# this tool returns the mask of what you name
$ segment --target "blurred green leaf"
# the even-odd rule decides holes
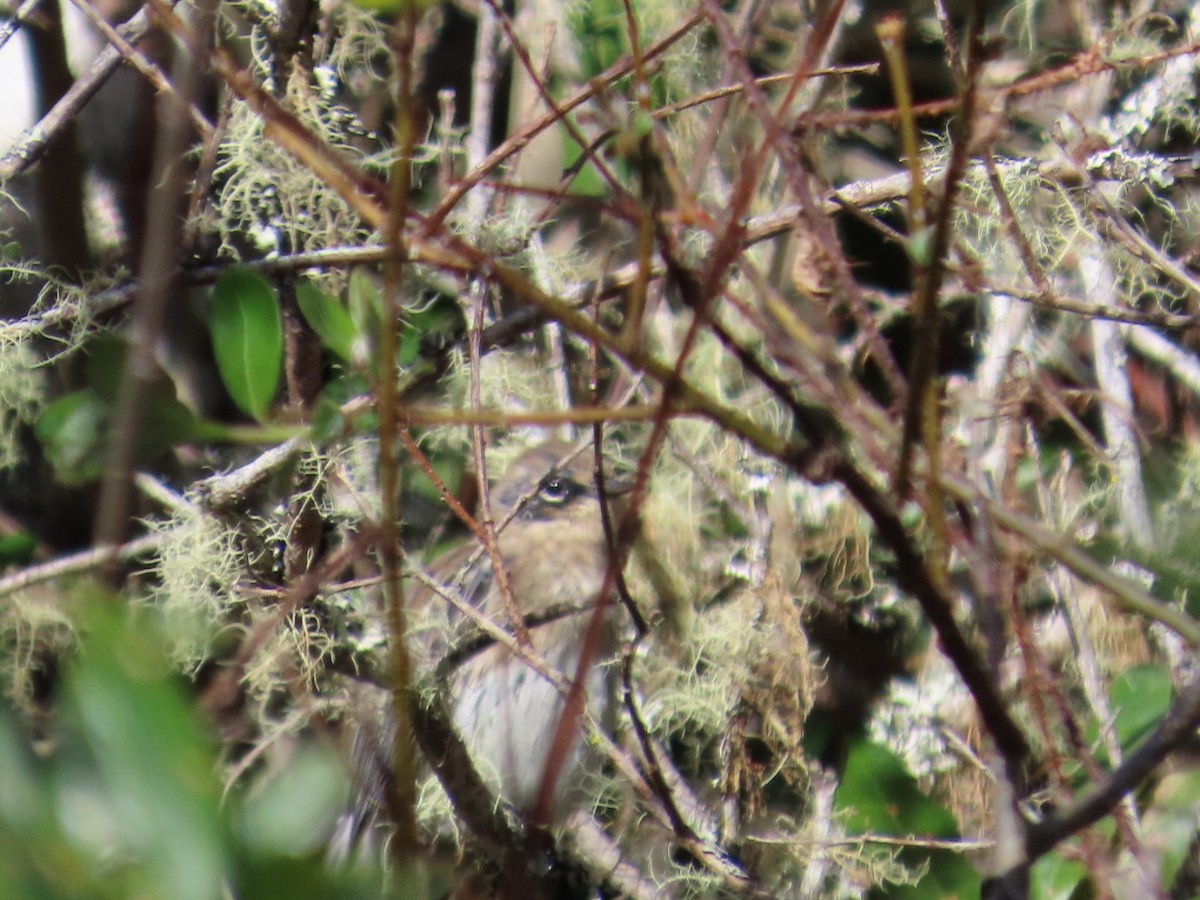
[[[326,749],[310,746],[301,748],[290,761],[286,769],[268,783],[263,790],[245,804],[240,819],[240,833],[244,845],[266,855],[292,855],[319,854],[324,848],[324,844],[344,806],[348,788],[344,767],[335,754]]]
[[[354,320],[340,302],[321,291],[318,287],[308,280],[301,280],[296,287],[297,302],[306,321],[316,334],[324,347],[345,363],[350,361],[356,334]]]
[[[4,825],[26,833],[44,832],[48,825],[48,815],[51,805],[44,787],[44,780],[37,771],[38,765],[31,752],[18,738],[14,722],[0,708],[0,770],[5,774],[0,780],[0,820]]]
[[[1126,670],[1113,680],[1110,690],[1110,699],[1117,738],[1123,750],[1130,750],[1154,728],[1169,709],[1173,693],[1170,677],[1165,668],[1152,665],[1139,665]],[[1094,721],[1089,728],[1089,738],[1094,741],[1099,731]]]
[[[957,825],[952,815],[943,807],[923,794],[902,760],[884,746],[867,741],[858,741],[850,750],[841,782],[835,795],[835,805],[843,811],[846,829],[856,833],[873,833],[904,837],[917,835],[940,838],[957,837]]]
[[[348,287],[348,308],[354,327],[355,340],[350,353],[354,365],[366,369],[375,357],[375,343],[385,324],[384,306],[381,292],[369,272],[362,268],[356,268],[351,272]]]
[[[1142,546],[1123,538],[1111,531],[1101,531],[1084,547],[1090,556],[1109,567],[1117,561],[1128,561],[1154,574],[1147,588],[1155,597],[1174,605],[1182,600],[1188,613],[1194,617],[1200,617],[1200,567],[1196,561],[1194,550],[1200,540],[1200,512],[1194,508],[1192,497],[1181,503],[1171,500],[1155,507],[1155,520],[1168,521],[1167,540],[1150,547]],[[1158,479],[1165,479],[1169,464],[1163,463],[1155,467],[1148,467],[1148,473],[1157,472]]]
[[[848,755],[841,781],[835,795],[835,805],[848,832],[919,838],[952,839],[958,837],[957,823],[950,812],[920,791],[917,782],[899,757],[881,745],[863,740],[853,745]],[[916,884],[887,885],[872,892],[872,896],[918,900],[962,900],[979,897],[982,879],[962,854],[948,850],[914,846],[901,849],[897,858],[915,871],[925,870]]]
[[[319,446],[326,445],[340,436],[344,428],[345,423],[339,404],[332,400],[326,393],[322,393],[317,399],[313,409],[310,436],[311,440]]]
[[[935,231],[933,226],[928,226],[911,234],[906,242],[906,250],[909,257],[916,265],[924,267],[932,263],[933,243]]]
[[[37,545],[37,539],[32,533],[24,530],[0,537],[0,566],[23,565],[31,560]]]
[[[164,382],[152,386],[147,392],[145,400],[145,410],[142,431],[138,437],[140,459],[155,459],[168,449],[193,438],[197,428],[197,419],[191,410],[177,399],[173,385]]]
[[[1161,861],[1162,884],[1174,885],[1190,853],[1197,833],[1196,811],[1200,808],[1200,771],[1193,770],[1177,771],[1165,775],[1156,787],[1142,820],[1142,835],[1146,846],[1155,849]]]
[[[444,295],[436,295],[416,309],[407,310],[403,321],[397,355],[397,365],[403,368],[410,368],[424,358],[435,356],[460,339],[465,332],[465,324],[461,308],[454,298]]]
[[[384,897],[409,898],[449,896],[448,894],[406,893],[393,883],[392,890],[385,894],[379,870],[356,868],[343,872],[333,873],[321,859],[298,859],[289,856],[250,859],[240,868],[236,884],[236,897],[240,900],[379,900]]]
[[[564,171],[569,172],[578,167],[575,175],[567,186],[567,190],[571,195],[587,197],[602,197],[607,195],[608,186],[597,167],[590,159],[582,165],[578,165],[584,151],[560,124],[558,128],[562,142]]]
[[[37,899],[70,896],[68,888],[78,886],[77,866],[71,864],[69,850],[58,833],[53,820],[54,802],[49,792],[45,761],[35,759],[27,743],[21,738],[15,721],[0,707],[0,813],[0,884],[8,896]]]
[[[48,758],[36,758],[15,719],[0,710],[0,897],[58,900],[219,900],[232,896],[242,900],[364,900],[381,897],[381,870],[366,860],[351,871],[334,872],[324,864],[324,844],[346,798],[346,776],[336,754],[328,747],[303,745],[259,790],[246,796],[235,790],[222,807],[214,746],[195,713],[192,693],[168,665],[158,618],[146,609],[133,610],[108,595],[88,598],[76,618],[84,638],[79,656],[68,666],[56,722],[56,751]]]
[[[619,0],[585,0],[569,6],[566,24],[577,40],[581,66],[587,78],[597,76],[629,50],[628,30],[625,10]]]
[[[360,8],[368,11],[393,15],[412,8],[418,16],[434,6],[437,0],[353,0],[354,4]]]
[[[436,474],[451,494],[456,494],[463,479],[464,460],[460,454],[451,452],[432,452],[427,456]],[[414,466],[406,485],[406,490],[410,490],[432,501],[440,503],[442,495],[424,470]]]
[[[118,402],[122,378],[127,355],[127,342],[117,334],[103,334],[88,342],[85,349],[87,384],[98,397],[111,407]]]
[[[125,342],[115,339],[100,339],[87,346],[87,371],[89,387],[63,396],[46,407],[35,424],[34,433],[43,446],[59,480],[66,484],[81,484],[98,479],[103,473],[115,406],[118,401],[126,354]],[[137,435],[121,435],[120,440],[134,440],[139,462],[153,461],[175,445],[194,439],[198,423],[192,411],[176,398],[174,386],[165,376],[148,385],[144,390],[142,422]]]
[[[213,289],[209,323],[215,357],[222,380],[231,397],[241,410],[259,421],[264,420],[275,395],[281,370],[283,347],[281,316],[275,293],[265,279],[246,267],[233,267],[223,273]]]
[[[1030,896],[1045,900],[1069,900],[1088,874],[1086,865],[1076,860],[1067,860],[1056,854],[1049,854],[1041,858],[1032,866],[1030,874]]]
[[[84,620],[88,637],[80,658],[67,677],[66,702],[95,763],[95,781],[83,783],[107,813],[97,824],[112,826],[117,846],[134,853],[143,862],[148,882],[156,895],[184,900],[207,900],[221,896],[223,876],[228,868],[212,749],[199,727],[190,703],[169,671],[157,622],[147,615],[130,615],[119,603],[96,601]],[[80,815],[78,804],[58,804],[63,815]]]
[[[61,397],[45,408],[35,424],[34,431],[55,471],[57,478],[65,484],[79,484],[98,479],[104,472],[104,442],[107,407],[91,390],[81,390]]]

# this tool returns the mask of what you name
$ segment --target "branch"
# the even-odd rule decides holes
[[[0,160],[0,186],[26,171],[39,161],[55,138],[74,118],[82,107],[88,102],[123,61],[121,51],[111,44],[99,54],[86,73],[77,78],[69,90],[38,123],[29,129]],[[143,8],[115,31],[128,43],[135,44],[145,37],[151,28],[148,10]]]
[[[1200,680],[1194,680],[1181,689],[1171,708],[1152,734],[1103,782],[1095,786],[1070,808],[1030,827],[1027,838],[1028,863],[1031,863],[1054,848],[1059,843],[1107,816],[1125,796],[1141,784],[1173,752],[1190,740],[1200,725]]]

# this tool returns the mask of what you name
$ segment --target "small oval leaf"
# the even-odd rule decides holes
[[[342,361],[349,362],[356,334],[356,328],[350,315],[340,302],[326,294],[310,281],[302,280],[297,284],[296,291],[297,303],[306,321],[320,340],[322,345]]]
[[[327,393],[322,393],[317,399],[313,409],[310,438],[316,446],[325,446],[329,444],[342,434],[345,426],[345,421],[338,404],[329,397]]]
[[[397,14],[412,11],[415,15],[420,16],[435,4],[436,0],[353,0],[355,5],[367,11],[385,14]]]
[[[72,485],[83,484],[97,479],[103,474],[105,461],[104,442],[108,414],[106,405],[89,389],[66,394],[45,408],[34,427],[35,435],[42,444],[46,455],[53,465],[57,477],[63,484]]]
[[[283,345],[281,318],[277,297],[267,281],[247,267],[234,267],[223,273],[213,289],[210,317],[210,329],[215,357],[222,380],[231,397],[240,409],[259,421],[264,419],[276,392],[282,363]]]
[[[931,264],[933,255],[934,229],[931,225],[912,233],[908,239],[906,246],[909,257],[916,265],[926,267]]]
[[[1115,718],[1114,727],[1122,749],[1129,751],[1153,730],[1168,712],[1173,696],[1173,691],[1170,676],[1164,667],[1147,664],[1133,666],[1115,678],[1110,689],[1110,701]]]

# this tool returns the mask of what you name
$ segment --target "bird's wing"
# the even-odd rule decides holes
[[[376,686],[360,685],[355,688],[352,764],[354,772],[355,797],[351,809],[341,816],[329,845],[328,860],[334,866],[345,866],[359,856],[378,853],[375,832],[380,829],[387,798],[394,788],[392,766],[395,728],[388,691]],[[406,599],[412,630],[410,649],[418,660],[419,676],[428,675],[428,667],[437,663],[453,645],[455,638],[471,627],[470,619],[444,596],[422,583],[410,579]],[[478,553],[478,545],[472,540],[435,559],[429,573],[432,580],[443,587],[446,593],[455,594],[476,607],[483,603],[494,582],[493,568],[487,555]]]

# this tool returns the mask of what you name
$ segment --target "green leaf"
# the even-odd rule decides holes
[[[85,369],[88,387],[110,408],[118,402],[127,358],[127,341],[117,334],[102,334],[87,343],[85,351],[86,363]]]
[[[299,308],[306,321],[320,339],[322,345],[341,360],[349,363],[357,331],[352,318],[340,302],[326,294],[310,281],[302,280],[297,284],[296,293]]]
[[[1143,836],[1147,845],[1156,847],[1161,863],[1162,884],[1176,884],[1180,870],[1187,862],[1196,832],[1196,811],[1200,806],[1200,771],[1174,771],[1164,776],[1156,787],[1143,817]]]
[[[365,370],[376,357],[375,350],[376,338],[385,326],[384,304],[381,292],[370,274],[362,268],[355,268],[350,275],[348,289],[348,302],[349,312],[353,322],[356,339],[351,353],[352,361]]]
[[[53,815],[54,797],[49,793],[46,775],[47,761],[36,759],[29,745],[27,730],[18,724],[6,707],[0,705],[0,770],[5,774],[0,780],[0,882],[7,896],[39,900],[81,895],[72,883],[75,873],[72,866],[63,859],[70,851],[61,835],[57,834]],[[52,858],[56,861],[53,867],[46,867],[46,861]],[[53,888],[47,882],[54,878]]]
[[[235,267],[224,272],[213,289],[210,317],[210,328],[216,361],[223,382],[231,397],[241,410],[259,421],[264,420],[276,392],[282,364],[283,342],[280,310],[275,293],[265,279],[246,267]]]
[[[439,294],[430,298],[418,308],[406,310],[401,330],[400,341],[397,353],[397,365],[403,368],[412,367],[425,358],[436,357],[462,338],[466,332],[466,325],[461,308],[455,299],[445,294]]]
[[[911,234],[906,243],[907,252],[912,262],[919,266],[926,267],[932,263],[934,231],[933,226],[927,226]]]
[[[414,9],[418,17],[434,5],[437,0],[353,0],[354,4],[364,10],[386,14],[396,14],[409,9]]]
[[[579,63],[588,79],[598,75],[614,63],[618,58],[629,50],[629,44],[625,13],[619,0],[586,0],[567,6],[566,25],[579,43]]]
[[[589,160],[580,167],[567,187],[568,192],[574,196],[591,197],[605,197],[608,192],[608,186],[594,163]],[[584,152],[565,129],[560,124],[559,129],[562,142],[564,171],[570,171],[575,168]]]
[[[0,565],[24,565],[30,561],[37,546],[37,538],[29,532],[23,530],[0,537]]]
[[[155,459],[172,446],[193,439],[195,431],[195,416],[189,408],[178,400],[174,383],[161,372],[144,387],[144,409],[141,430],[136,437],[140,460]],[[86,354],[87,361],[86,370],[89,387],[103,405],[106,417],[111,417],[111,412],[120,400],[122,381],[128,355],[127,342],[122,338],[112,335],[102,335],[88,343]]]
[[[1030,873],[1030,896],[1045,900],[1070,900],[1076,890],[1087,874],[1087,866],[1076,860],[1067,860],[1055,854],[1042,856],[1032,867]]]
[[[843,776],[835,796],[835,805],[845,813],[845,825],[850,832],[883,834],[904,837],[918,835],[940,838],[957,837],[957,824],[949,812],[921,792],[916,781],[901,759],[882,746],[868,741],[859,741],[852,748],[848,756]]]
[[[104,472],[104,437],[107,418],[107,407],[91,390],[82,390],[63,396],[45,408],[34,427],[35,435],[42,444],[59,480],[70,485],[85,483],[99,478]]]
[[[320,447],[328,444],[340,436],[345,426],[345,421],[339,405],[324,392],[317,399],[313,409],[310,434],[311,440]]]
[[[62,794],[55,806],[63,816],[71,816],[70,831],[98,850],[108,847],[133,854],[142,865],[149,890],[138,894],[193,900],[209,900],[222,894],[223,873],[228,869],[218,781],[213,777],[214,755],[196,719],[191,703],[170,673],[157,623],[148,615],[129,615],[126,607],[108,598],[95,598],[85,624],[89,640],[67,679],[66,706],[70,720],[76,722],[90,761],[76,753],[75,770],[62,780]],[[93,809],[75,807],[81,793],[94,801]]]
[[[196,435],[197,421],[193,411],[176,398],[173,385],[163,383],[153,387],[147,392],[145,414],[142,432],[138,437],[139,455],[141,459],[156,459],[170,448],[194,439]]]
[[[284,770],[266,784],[265,788],[249,799],[240,812],[239,833],[245,846],[262,855],[289,855],[320,854],[344,806],[347,786],[344,769],[331,749],[314,746],[301,746]]]
[[[885,747],[863,740],[851,748],[835,798],[835,804],[849,832],[854,833],[947,839],[958,838],[957,823],[950,812],[921,792],[915,779],[901,760]],[[908,900],[963,900],[980,896],[981,878],[972,865],[958,852],[915,846],[901,849],[896,857],[914,872],[924,872],[915,884],[889,884],[877,890],[878,896]]]
[[[50,799],[45,788],[42,768],[34,757],[15,720],[9,716],[8,706],[0,707],[0,770],[6,774],[0,781],[0,827],[9,827],[20,832],[42,836],[50,827]]]
[[[654,121],[651,115],[645,110],[639,107],[634,114],[631,120],[629,127],[634,137],[639,140],[649,137],[653,133],[654,127]]]
[[[1164,667],[1149,665],[1141,665],[1130,668],[1114,679],[1110,692],[1110,700],[1115,719],[1114,725],[1119,743],[1123,749],[1130,750],[1149,733],[1166,713],[1170,705],[1173,693],[1169,675]]]
[[[324,841],[345,800],[345,775],[336,755],[319,745],[303,745],[252,792],[233,790],[223,805],[210,726],[197,720],[194,692],[164,657],[164,635],[156,615],[94,589],[72,608],[82,644],[63,671],[61,701],[55,706],[55,753],[42,759],[31,753],[27,732],[0,706],[0,896],[36,900],[124,900],[131,897],[206,900],[227,896],[259,900],[363,900],[384,896],[380,870],[369,857],[345,871],[333,871],[324,861]]]
[[[461,454],[449,452],[434,452],[429,455],[429,460],[435,472],[442,483],[452,494],[457,494],[463,477],[463,459]],[[406,489],[434,503],[442,503],[442,497],[435,484],[422,469],[414,467],[407,484]]]
[[[123,341],[101,340],[88,348],[87,370],[90,388],[65,395],[45,408],[34,427],[34,434],[42,444],[59,480],[72,485],[96,480],[102,475],[111,434],[112,412],[118,396],[125,356]],[[144,393],[141,427],[136,435],[122,435],[120,439],[135,442],[138,463],[160,458],[168,449],[196,437],[196,420],[193,412],[176,398],[173,384],[163,378],[147,386]]]

